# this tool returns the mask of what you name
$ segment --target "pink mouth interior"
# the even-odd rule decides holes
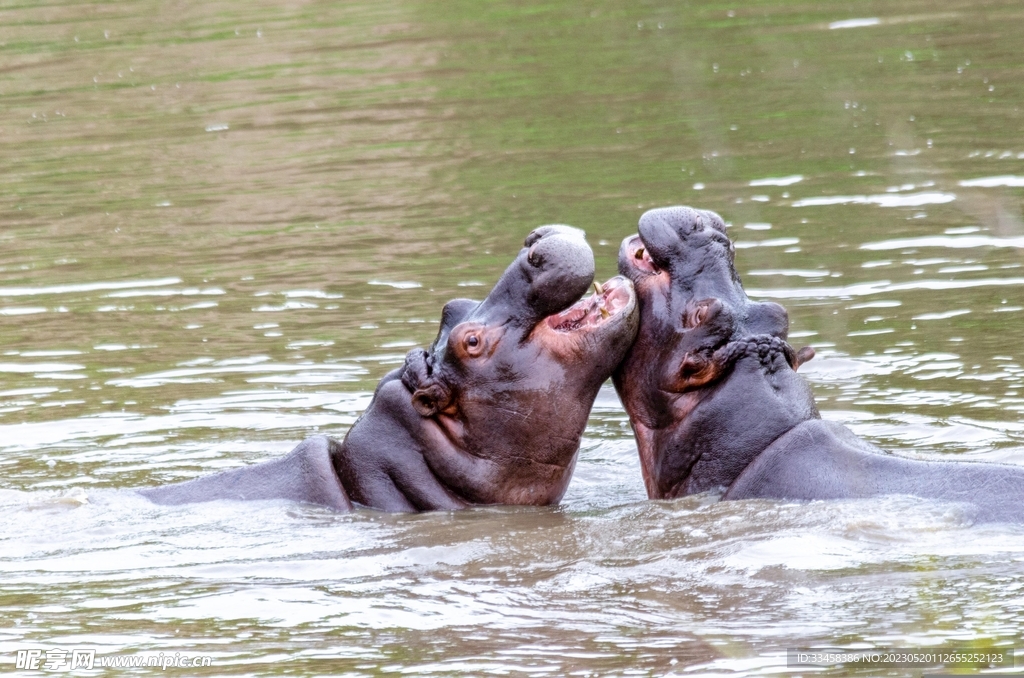
[[[659,273],[661,269],[653,262],[647,249],[639,236],[635,236],[629,243],[628,248],[629,255],[628,259],[633,266],[648,273]]]
[[[629,291],[620,278],[613,278],[603,284],[601,293],[596,291],[591,296],[586,297],[560,313],[548,317],[546,321],[552,329],[562,332],[572,332],[595,327],[606,321],[615,315],[628,305],[630,298]]]

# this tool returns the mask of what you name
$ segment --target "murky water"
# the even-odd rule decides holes
[[[598,400],[568,495],[557,509],[490,508],[421,515],[345,514],[279,502],[158,507],[127,491],[272,458],[315,431],[341,436],[367,403],[374,385],[410,348],[432,340],[444,300],[483,294],[536,224],[559,221],[586,228],[603,277],[614,272],[616,248],[645,208],[682,202],[718,210],[730,223],[749,294],[782,301],[791,311],[793,344],[814,344],[820,356],[802,370],[814,386],[823,415],[900,454],[1024,463],[1024,219],[1024,72],[1021,60],[1024,10],[1015,2],[625,3],[212,2],[0,3],[0,659],[9,670],[17,648],[94,647],[101,651],[212,654],[218,673],[744,675],[787,674],[785,648],[814,645],[1024,644],[1024,527],[973,524],[961,508],[904,498],[805,505],[695,497],[667,503],[646,501],[626,417],[609,387]]]

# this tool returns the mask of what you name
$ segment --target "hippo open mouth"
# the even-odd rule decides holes
[[[622,276],[616,276],[603,283],[594,282],[594,293],[582,299],[563,311],[548,317],[545,321],[553,330],[566,333],[593,329],[630,307],[633,296],[630,283]]]
[[[660,273],[661,269],[654,261],[651,256],[650,251],[645,244],[639,234],[628,237],[624,245],[626,256],[622,259],[632,267],[646,273],[655,274]]]

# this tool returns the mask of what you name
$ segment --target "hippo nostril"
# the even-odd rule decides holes
[[[543,258],[536,252],[537,246],[535,242],[530,248],[527,256],[527,260],[531,265],[535,267],[539,267],[543,262]]]

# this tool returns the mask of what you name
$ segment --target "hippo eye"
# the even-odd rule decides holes
[[[475,334],[468,334],[464,340],[466,349],[470,356],[474,356],[478,355],[482,348],[482,342],[479,336]]]
[[[709,314],[709,304],[700,304],[685,313],[683,320],[684,326],[687,328],[693,328],[698,326],[705,321]]]
[[[477,358],[489,353],[493,345],[489,338],[486,328],[478,326],[461,327],[451,336],[451,346],[456,353],[464,358]]]

